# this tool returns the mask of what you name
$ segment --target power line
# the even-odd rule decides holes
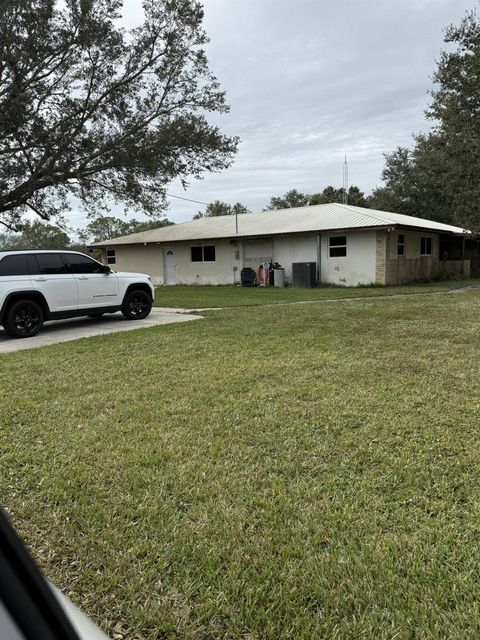
[[[210,204],[208,203],[207,203],[191,199],[184,197],[179,196],[167,193],[165,194],[169,197],[175,198],[189,202],[190,202],[207,206]]]

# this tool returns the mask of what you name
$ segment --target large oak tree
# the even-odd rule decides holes
[[[196,0],[143,0],[144,19],[141,25],[127,32],[120,26],[122,0],[2,0],[0,7],[0,223],[11,229],[18,229],[26,212],[33,212],[45,220],[59,219],[75,196],[89,213],[98,213],[113,201],[123,203],[125,207],[155,215],[165,206],[165,186],[175,178],[185,183],[189,176],[199,177],[204,171],[218,171],[230,165],[238,140],[224,135],[207,121],[208,112],[222,113],[228,110],[223,92],[209,69],[204,47],[208,40],[202,26],[203,8]]]
[[[428,134],[415,136],[414,144],[411,149],[399,148],[386,156],[386,164],[383,174],[385,186],[375,191],[372,198],[372,206],[388,207],[392,210],[453,223],[480,233],[480,18],[476,12],[469,12],[459,24],[448,27],[445,32],[445,41],[449,46],[441,55],[433,78],[435,83],[430,106],[426,114],[433,126]]]

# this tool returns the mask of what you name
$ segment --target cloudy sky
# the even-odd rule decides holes
[[[208,52],[211,67],[226,92],[232,111],[221,119],[223,130],[242,139],[234,165],[222,174],[208,174],[203,181],[192,181],[187,193],[174,183],[169,192],[205,202],[220,199],[232,203],[240,201],[254,211],[262,210],[272,195],[279,195],[294,187],[305,192],[316,192],[331,184],[341,187],[343,156],[348,155],[351,182],[367,192],[379,184],[384,152],[409,143],[412,133],[427,128],[423,113],[427,103],[432,74],[443,44],[443,30],[448,24],[459,21],[466,11],[476,4],[475,0],[269,0],[204,0],[206,30],[211,39]],[[172,199],[167,216],[176,222],[190,219],[200,206]],[[141,0],[125,0],[126,23],[135,23],[141,14]]]

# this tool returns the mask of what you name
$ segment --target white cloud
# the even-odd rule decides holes
[[[232,113],[215,119],[226,133],[241,136],[242,142],[234,165],[222,174],[208,175],[201,181],[193,181],[186,194],[174,183],[169,191],[207,202],[217,198],[231,202],[240,200],[253,210],[260,210],[271,197],[294,187],[307,192],[318,191],[328,184],[341,185],[343,155],[348,152],[351,181],[367,191],[379,184],[384,152],[411,141],[411,134],[428,126],[423,117],[436,59],[442,47],[443,30],[450,22],[458,22],[469,6],[459,5],[458,0],[347,0],[336,2],[317,0],[205,0],[205,27],[211,39],[208,49],[210,64],[226,92]],[[169,217],[177,222],[190,219],[199,206],[172,199]],[[126,0],[126,24],[134,25],[141,17],[141,0]]]

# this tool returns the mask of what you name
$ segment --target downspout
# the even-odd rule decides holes
[[[317,244],[317,263],[316,272],[317,282],[317,286],[319,286],[321,282],[321,236],[319,233],[316,238]]]
[[[466,242],[465,236],[463,236],[462,247],[462,275],[465,276],[465,240]]]

